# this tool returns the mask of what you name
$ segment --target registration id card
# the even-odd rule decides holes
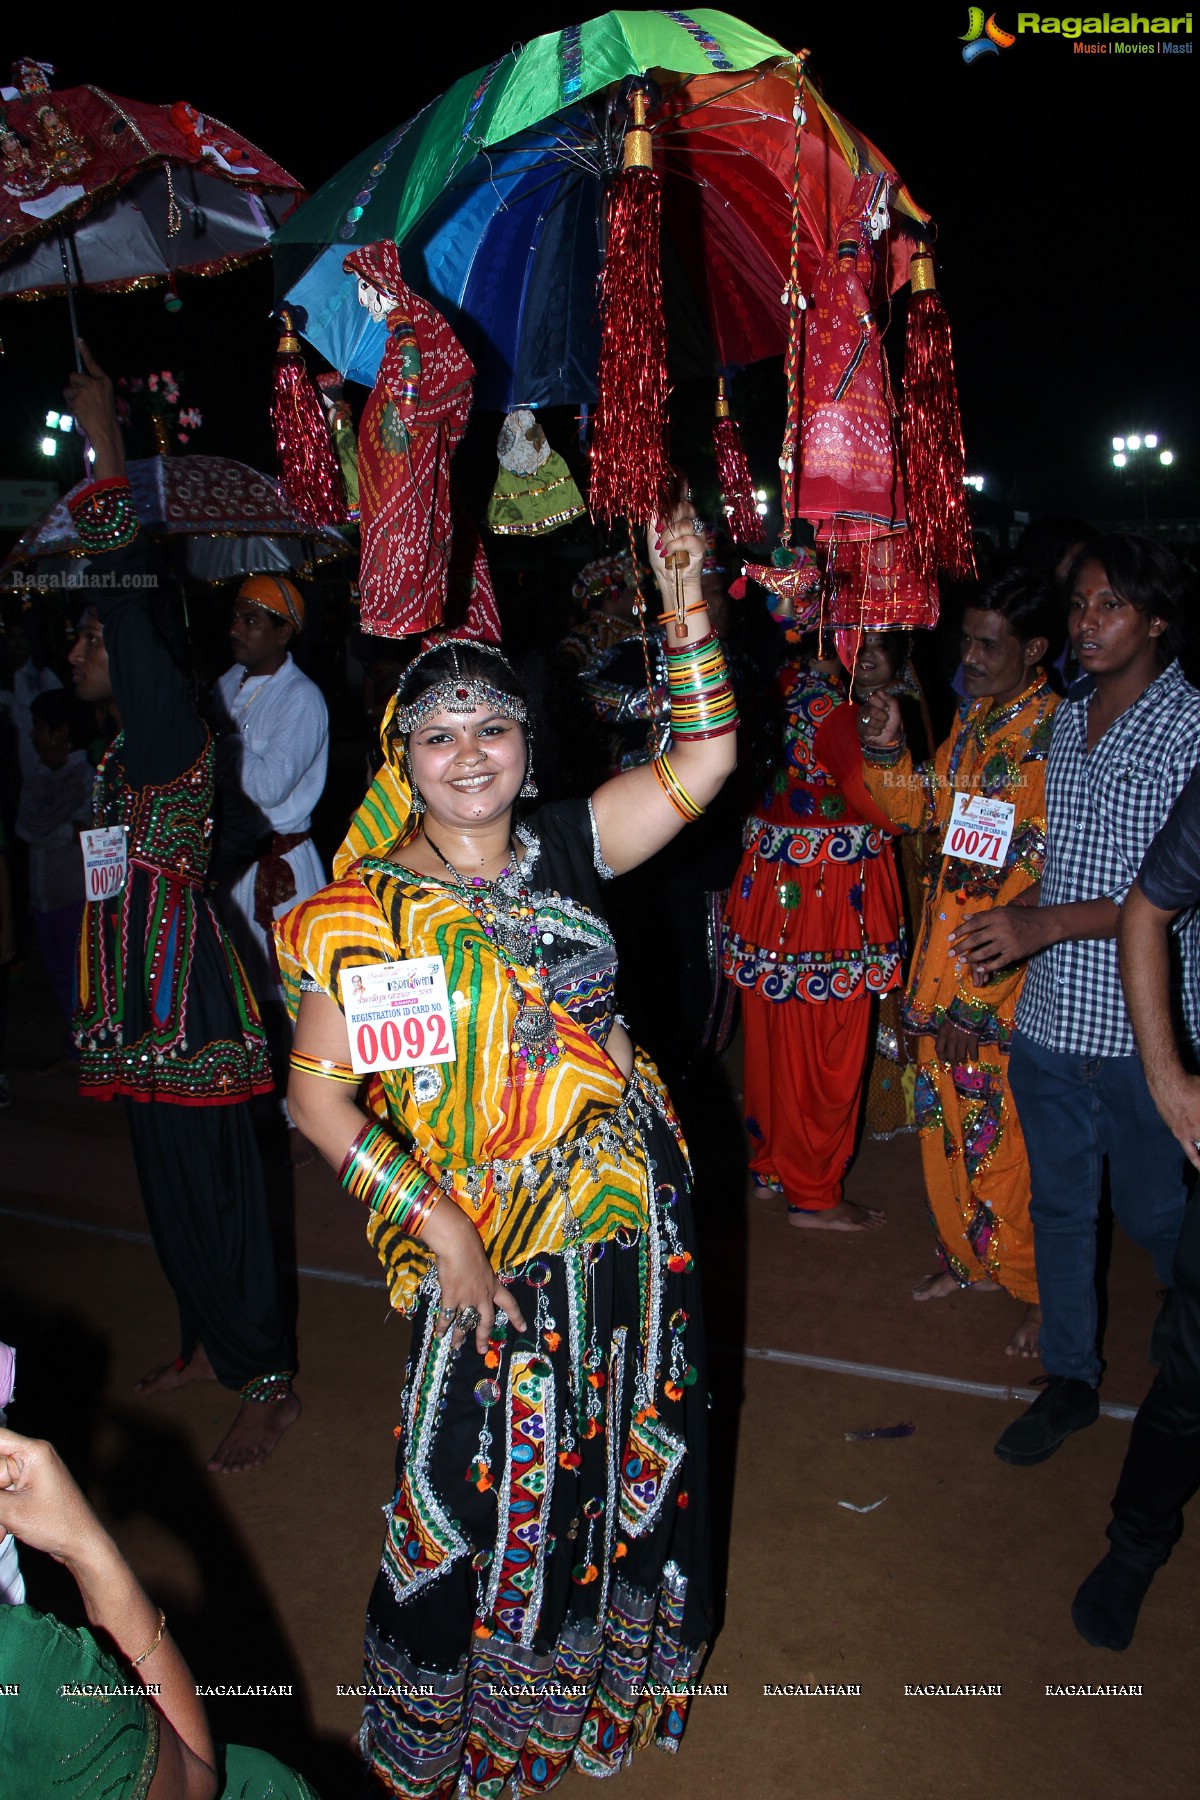
[[[444,961],[439,955],[341,970],[340,979],[341,998],[349,1036],[352,1068],[358,1075],[387,1069],[412,1068],[455,1061]]]
[[[1014,828],[1015,804],[956,790],[952,814],[941,850],[942,854],[996,868],[1003,867]]]
[[[123,825],[82,830],[80,834],[84,862],[85,894],[88,901],[97,901],[118,894],[125,886],[128,868],[127,834]]]

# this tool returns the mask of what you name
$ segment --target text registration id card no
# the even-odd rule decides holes
[[[342,970],[340,976],[341,1000],[348,1030],[352,1067],[356,1073],[454,1062],[455,1056],[444,961],[437,955]]]
[[[951,819],[941,849],[942,854],[996,868],[1004,866],[1013,833],[1016,809],[1013,803],[955,790]]]
[[[88,901],[97,901],[118,894],[125,886],[128,870],[128,851],[126,828],[122,825],[82,830],[80,834],[84,865],[85,896]]]

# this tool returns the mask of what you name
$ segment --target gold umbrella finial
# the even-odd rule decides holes
[[[625,133],[623,165],[625,169],[638,168],[652,169],[652,145],[651,134],[646,124],[646,96],[644,90],[636,89],[631,96],[632,120]]]

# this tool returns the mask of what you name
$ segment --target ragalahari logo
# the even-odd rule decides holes
[[[970,6],[968,10],[968,30],[960,40],[964,46],[961,54],[968,65],[984,54],[998,54],[999,50],[1011,47],[1016,41],[1015,36],[998,26],[994,14],[990,14],[986,18],[982,7]]]

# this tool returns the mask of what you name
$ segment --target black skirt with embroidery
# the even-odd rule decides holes
[[[609,1775],[646,1742],[675,1750],[711,1628],[707,1485],[707,1387],[686,1160],[668,1120],[649,1108],[642,1126],[655,1186],[649,1228],[602,1243],[573,1246],[503,1274],[526,1319],[523,1333],[499,1321],[486,1355],[433,1334],[440,1296],[426,1293],[416,1313],[392,1503],[382,1561],[367,1612],[364,1748],[383,1787],[411,1799],[454,1794],[492,1800],[511,1776],[517,1792],[552,1788],[570,1763],[588,1774]]]

